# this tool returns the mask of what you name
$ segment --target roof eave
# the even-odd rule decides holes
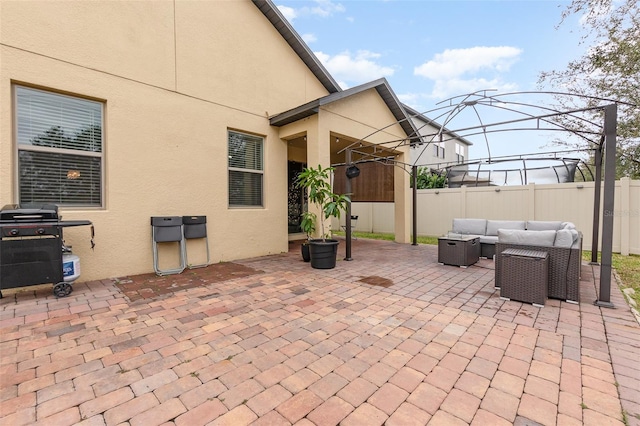
[[[269,117],[270,125],[280,127],[313,115],[318,113],[321,104],[319,99],[318,99],[279,114]]]
[[[402,104],[397,97],[385,78],[383,78],[375,81],[379,83],[375,87],[377,91],[388,107],[396,119],[398,123],[403,129],[405,133],[409,138],[411,144],[422,142],[422,138],[413,122],[407,114]]]
[[[321,106],[343,99],[370,89],[376,89],[379,95],[385,103],[405,133],[409,138],[411,143],[421,142],[421,137],[417,129],[407,114],[403,106],[397,98],[386,79],[382,78],[367,83],[334,93],[328,95],[272,117],[270,119],[270,124],[276,126],[282,126],[317,113]]]

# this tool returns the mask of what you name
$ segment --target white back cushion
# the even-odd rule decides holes
[[[562,228],[562,222],[558,221],[527,221],[527,230],[541,231],[542,230],[552,230],[556,231]]]
[[[553,246],[561,247],[565,247],[567,248],[572,247],[577,240],[579,235],[577,230],[573,229],[564,229],[557,231],[556,238]]]
[[[539,231],[518,230],[500,229],[498,232],[498,242],[502,243],[523,245],[546,246],[553,246],[556,235],[556,231],[547,230]]]
[[[477,235],[484,235],[486,228],[486,219],[459,218],[453,218],[453,227],[452,231],[455,233]]]

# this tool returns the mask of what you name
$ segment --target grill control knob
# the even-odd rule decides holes
[[[38,228],[36,232],[38,233],[36,234],[43,235],[45,233],[45,229],[43,228]]]
[[[18,229],[14,229],[16,228],[10,230],[10,235],[13,236],[17,236],[19,233]]]

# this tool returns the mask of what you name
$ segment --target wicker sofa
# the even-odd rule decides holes
[[[574,302],[579,302],[579,284],[582,249],[582,235],[571,222],[551,221],[508,221],[477,219],[454,219],[452,232],[479,236],[481,245],[481,256],[489,258],[495,257],[495,286],[499,288],[501,283],[502,258],[499,254],[510,248],[543,251],[548,253],[549,257],[548,297]]]
[[[543,231],[550,230],[557,231],[563,229],[574,229],[575,227],[571,222],[551,221],[530,221],[508,220],[493,220],[469,218],[454,218],[453,221],[451,233],[473,236],[479,236],[481,245],[481,257],[492,258],[495,254],[495,245],[498,241],[498,230],[524,230]]]

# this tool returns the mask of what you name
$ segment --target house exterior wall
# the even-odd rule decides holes
[[[381,144],[385,147],[395,149],[398,153],[395,159],[401,164],[407,162],[410,148],[406,145],[396,148],[397,142],[389,144],[388,142],[401,140],[406,136],[395,118],[387,108],[383,108],[383,102],[376,91],[372,89],[350,97],[342,101],[330,104],[321,111],[320,117],[332,123],[330,127],[333,130],[345,128],[345,134],[375,144]],[[410,221],[410,201],[409,174],[400,166],[395,166],[394,171],[394,203],[395,207],[394,222],[394,231],[397,242],[404,243],[409,241]],[[349,129],[343,124],[341,128],[337,122],[344,121],[345,117],[349,117],[348,121],[350,125]],[[397,123],[387,128],[384,127],[392,123]],[[368,105],[365,110],[362,105]]]
[[[352,139],[362,139],[372,144],[382,144],[386,142],[399,140],[406,137],[397,120],[385,105],[382,99],[375,89],[369,89],[339,101],[324,105],[321,109],[321,117],[328,122],[332,130],[337,133],[347,134]],[[387,143],[385,147],[392,147],[396,144]]]
[[[453,138],[447,132],[443,136],[443,141],[445,152],[444,158],[435,155],[434,145],[439,142],[438,138],[433,136],[437,134],[439,129],[428,123],[418,117],[413,117],[412,119],[420,134],[424,136],[429,143],[415,148],[411,150],[411,164],[415,164],[419,166],[423,165],[434,169],[454,164],[458,162],[456,152],[456,144],[462,148],[465,161],[469,161],[469,145],[461,140]]]
[[[152,271],[150,216],[207,215],[212,262],[217,262],[287,251],[287,147],[276,128],[269,125],[268,116],[326,95],[326,90],[250,0],[226,2],[2,2],[0,8],[0,203],[4,205],[18,202],[14,118],[13,84],[20,84],[90,98],[104,103],[104,208],[95,209],[63,208],[63,220],[89,219],[96,228],[95,250],[91,252],[86,228],[67,228],[65,238],[82,260],[82,280],[98,279]],[[227,134],[228,128],[265,137],[264,208],[228,208]],[[309,160],[325,162],[326,142],[316,140]]]
[[[330,133],[346,135],[351,139],[357,140],[361,139],[370,144],[382,144],[386,142],[400,140],[406,136],[397,121],[375,89],[370,89],[321,107],[317,115],[290,124],[282,127],[279,134],[282,139],[291,139],[306,131],[307,143],[307,162],[309,166],[316,166],[320,163],[324,168],[335,162],[345,162],[344,153],[332,159],[327,145],[333,143]],[[402,169],[397,168],[394,178],[394,195],[398,208],[409,212],[410,200],[408,196],[409,186],[408,174]],[[395,221],[394,230],[400,238],[408,232],[408,221],[401,219],[406,215],[398,213],[399,220]],[[397,161],[404,162],[409,150],[408,146],[396,147]],[[338,222],[328,221],[334,229],[339,229]],[[362,174],[359,179],[367,178]],[[310,206],[312,212],[314,207]]]

